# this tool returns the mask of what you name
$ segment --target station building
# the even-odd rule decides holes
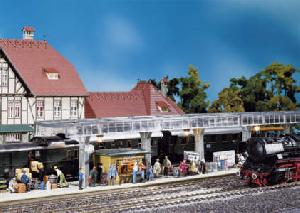
[[[85,118],[98,118],[121,117],[144,116],[149,116],[172,115],[177,116],[185,113],[169,98],[164,95],[152,84],[146,81],[139,81],[131,91],[123,92],[96,92],[90,93],[86,100],[85,107]],[[141,148],[140,134],[130,134],[126,133],[118,135],[114,134],[110,136],[106,135],[102,140],[103,143],[95,143],[96,149],[133,148],[132,149]],[[154,132],[151,136],[152,157],[156,157],[162,154],[169,154],[171,149],[170,138],[166,142],[165,139],[164,134],[168,134],[168,132]],[[166,87],[166,82],[162,81],[161,86]]]
[[[25,27],[22,29],[23,35],[23,39],[0,39],[0,92],[1,96],[0,101],[0,144],[6,142],[28,141],[33,131],[33,125],[36,121],[51,120],[74,119],[84,118],[84,102],[87,92],[73,65],[69,62],[45,40],[34,40],[34,34],[35,30],[31,27]]]
[[[141,116],[158,116],[173,115],[174,117],[183,115],[185,113],[176,104],[176,103],[166,96],[167,90],[167,78],[161,80],[161,90],[159,90],[152,84],[146,81],[139,81],[131,91],[125,92],[94,92],[90,93],[86,100],[85,107],[85,118],[107,118]],[[151,132],[151,153],[152,163],[157,158],[161,159],[167,154],[172,161],[177,162],[183,158],[184,151],[196,151],[195,142],[194,131],[187,129],[180,131],[173,131]],[[235,149],[236,142],[241,141],[241,128],[219,129],[218,128],[211,130],[204,131],[204,149],[205,159],[212,160],[213,152],[218,151],[230,150]],[[143,148],[141,140],[142,135],[137,133],[123,133],[121,134],[107,134],[101,139],[100,143],[95,143],[95,149],[107,149],[130,148],[136,149]]]

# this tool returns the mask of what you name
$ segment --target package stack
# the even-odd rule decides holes
[[[214,152],[213,155],[214,163],[215,161],[218,165],[218,169],[221,170],[228,170],[228,167],[231,167],[235,165],[235,151],[233,150],[229,150],[231,151],[224,151]]]
[[[28,176],[31,181],[32,179],[32,173],[29,172],[29,168],[17,168],[15,172],[17,181],[21,181],[21,178],[23,174],[23,172],[24,170],[27,176]]]

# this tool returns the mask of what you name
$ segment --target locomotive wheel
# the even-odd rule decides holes
[[[285,181],[285,176],[284,172],[275,172],[277,173],[273,173],[270,178],[269,181],[271,185],[273,185],[281,183]]]
[[[253,181],[252,177],[247,177],[247,186],[248,186],[252,188],[258,187],[257,186],[257,185],[253,183]]]

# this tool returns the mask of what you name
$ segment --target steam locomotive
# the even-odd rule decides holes
[[[290,135],[274,139],[272,138],[251,138],[247,141],[246,145],[246,149],[248,156],[245,162],[240,170],[240,174],[241,178],[245,180],[247,184],[256,186],[260,186],[272,185],[284,182],[291,182],[300,180],[300,142],[299,137],[293,136]]]

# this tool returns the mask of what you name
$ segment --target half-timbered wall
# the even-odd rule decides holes
[[[71,119],[84,118],[84,97],[38,97],[34,98],[29,98],[30,102],[36,102],[34,103],[33,104],[32,111],[35,116],[37,121],[44,120],[52,120]],[[44,104],[44,116],[40,117],[37,116],[37,112],[36,105],[35,107],[37,101],[42,101]],[[61,111],[60,115],[55,115],[54,111],[55,105],[58,102],[62,103],[60,104]],[[72,115],[71,112],[71,105],[72,101],[73,103],[77,102],[77,111],[76,115]]]
[[[0,107],[1,112],[0,115],[0,124],[34,124],[35,121],[48,120],[73,119],[84,118],[84,97],[34,97],[30,96],[23,85],[13,69],[9,65],[5,59],[4,55],[0,55]],[[56,112],[53,110],[56,109]],[[27,136],[23,137],[26,138]]]

